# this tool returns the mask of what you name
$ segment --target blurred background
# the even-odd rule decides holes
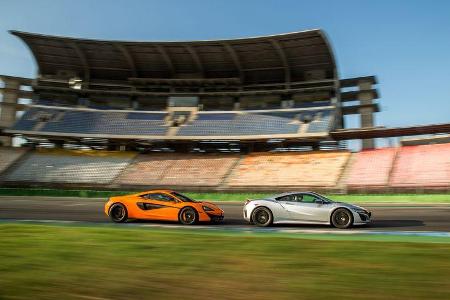
[[[1,1],[0,38],[0,299],[178,299],[327,299],[338,296],[353,299],[449,299],[450,175],[450,68],[448,35],[450,6],[448,1],[161,1]],[[334,200],[361,204],[373,213],[372,225],[342,230],[323,225],[279,225],[269,228],[256,228],[243,219],[242,211],[245,201],[292,190],[319,192]],[[110,197],[161,188],[180,191],[199,201],[212,201],[224,210],[225,218],[220,225],[202,224],[187,228],[170,222],[134,221],[119,225],[110,224],[103,205]]]

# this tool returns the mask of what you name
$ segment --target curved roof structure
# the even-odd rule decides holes
[[[158,42],[107,41],[53,36],[15,31],[10,32],[19,37],[28,45],[34,56],[41,76],[57,76],[64,73],[75,74],[86,82],[97,81],[120,81],[147,80],[151,82],[164,82],[164,80],[202,79],[210,80],[225,79],[232,83],[247,84],[282,83],[298,82],[307,80],[311,73],[319,74],[317,79],[336,79],[336,65],[331,47],[324,33],[320,30],[305,31],[278,35],[239,39],[200,41]]]

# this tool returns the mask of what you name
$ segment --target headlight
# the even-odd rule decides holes
[[[210,211],[214,211],[215,210],[207,206],[202,206],[203,210],[206,212]]]

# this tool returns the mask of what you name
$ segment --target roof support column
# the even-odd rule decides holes
[[[285,72],[285,80],[286,88],[288,89],[290,88],[291,78],[291,73],[289,64],[287,58],[286,54],[278,41],[274,39],[271,39],[270,42],[275,49],[279,56]]]
[[[185,45],[185,49],[189,52],[193,59],[197,67],[197,69],[202,78],[205,78],[205,75],[204,68],[199,56],[196,51],[193,47],[189,45]]]
[[[133,58],[127,48],[126,45],[122,44],[114,44],[116,48],[124,57],[129,67],[133,77],[138,77],[138,74],[135,62]]]
[[[231,58],[239,74],[240,80],[241,80],[241,84],[245,84],[244,83],[245,78],[242,65],[238,56],[236,52],[232,46],[228,43],[225,43],[224,41],[223,46]]]
[[[1,78],[4,83],[3,95],[3,99],[1,103],[0,122],[0,128],[9,128],[15,123],[16,119],[17,106],[19,97],[20,89],[21,84],[19,80],[15,80],[11,78]],[[12,138],[9,136],[0,136],[0,143],[4,146],[12,146]]]
[[[90,75],[90,67],[87,59],[85,55],[82,51],[80,47],[74,42],[66,42],[67,45],[72,48],[79,58],[82,64],[84,73],[83,84],[84,89],[89,87]]]
[[[173,63],[168,53],[162,45],[155,45],[156,48],[159,53],[162,57],[166,64],[167,65],[169,74],[173,77],[175,77],[176,71]]]
[[[374,96],[372,92],[372,82],[363,80],[358,82],[359,93],[358,94],[358,99],[361,105],[369,104],[369,105],[373,104]],[[374,111],[373,106],[367,106],[359,109],[360,116],[361,127],[374,127],[375,124],[374,119]],[[375,143],[374,139],[362,139],[362,149],[371,149],[375,148]]]

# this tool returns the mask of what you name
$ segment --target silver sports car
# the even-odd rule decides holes
[[[310,192],[289,192],[261,199],[253,200],[247,200],[244,206],[243,213],[246,220],[258,226],[268,226],[272,224],[286,223],[287,224],[323,224],[332,225],[338,228],[348,228],[354,225],[361,225],[370,223],[371,214],[372,213],[361,207],[341,202],[335,202],[318,193]]]

